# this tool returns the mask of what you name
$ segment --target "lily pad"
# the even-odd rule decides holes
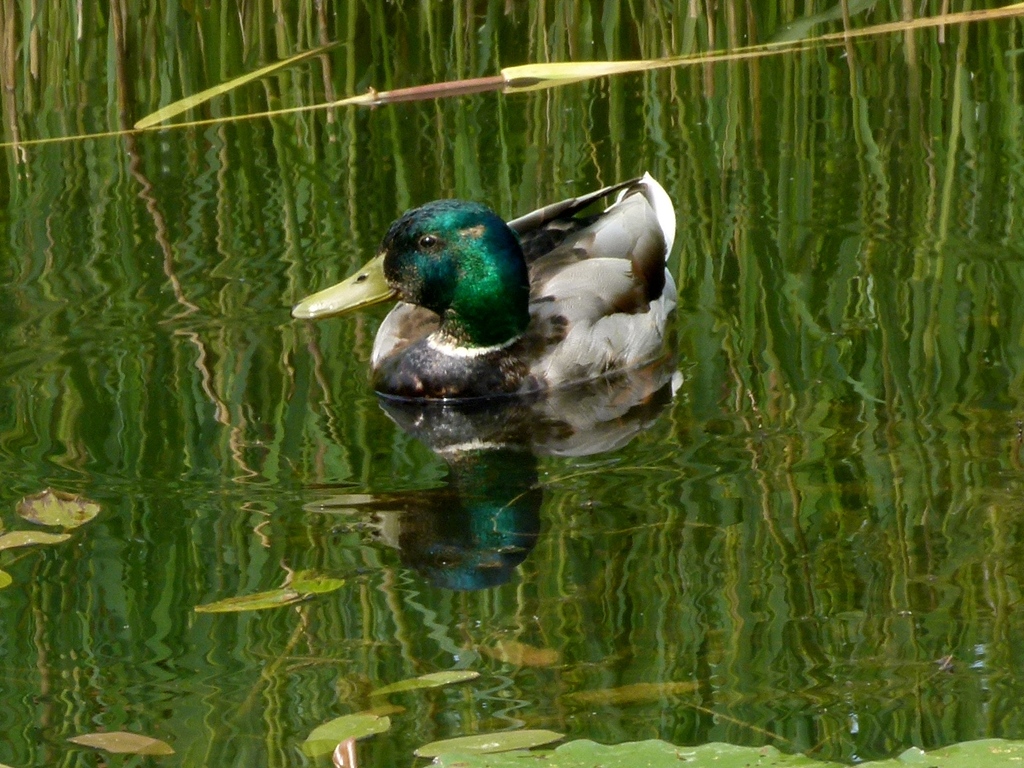
[[[447,752],[457,752],[465,754],[484,754],[527,749],[556,741],[563,738],[564,734],[546,730],[525,729],[467,736],[432,742],[417,748],[414,753],[420,757],[433,758]]]
[[[116,731],[81,735],[67,739],[72,743],[104,750],[112,753],[146,755],[167,755],[174,754],[173,748],[161,740],[138,734],[122,731]]]
[[[9,586],[13,583],[13,579],[11,575],[5,571],[0,570],[0,590]],[[0,768],[4,768],[1,765]]]
[[[438,687],[468,681],[479,677],[481,673],[469,670],[451,670],[427,674],[417,677],[407,679],[390,684],[371,692],[370,696],[378,696],[413,690]]]
[[[306,756],[315,757],[332,753],[339,744],[349,739],[359,739],[387,731],[391,725],[390,718],[364,712],[342,716],[321,725],[311,732],[301,747]]]
[[[1024,764],[1024,741],[1010,741],[1002,739],[985,739],[954,744],[926,753],[914,747],[906,751],[895,760],[876,763],[880,766],[927,766],[931,768],[1008,768],[1012,766],[1016,768]],[[876,767],[875,762],[861,765]]]
[[[71,529],[80,526],[96,517],[100,510],[100,505],[81,496],[51,489],[47,489],[40,493],[24,497],[18,504],[16,508],[17,513],[27,521],[42,525]]]
[[[586,740],[574,740],[549,751],[541,751],[545,768],[593,768],[596,764],[606,768],[633,768],[640,765],[650,768],[678,768],[683,763],[689,768],[842,768],[841,764],[819,760],[799,754],[785,754],[773,747],[745,747],[721,743],[710,743],[695,747],[683,747],[656,740],[605,745]],[[1019,768],[1024,757],[1024,742],[999,739],[988,739],[952,745],[928,753],[916,748],[909,749],[897,758],[861,763],[857,768],[911,768],[915,766],[941,768]],[[537,765],[538,753],[521,750],[497,754],[482,754],[452,749],[438,755],[434,763],[442,768],[528,768]]]
[[[39,531],[13,531],[0,536],[0,550],[36,545],[56,544],[65,541],[70,538],[70,534],[56,534]]]
[[[746,747],[723,743],[711,743],[693,747],[679,747],[663,741],[652,740],[608,746],[585,740],[572,741],[553,753],[566,761],[565,766],[590,765],[596,757],[608,768],[631,767],[639,764],[656,768],[672,766],[676,768],[683,762],[689,768],[777,768],[841,768],[840,764],[821,761],[799,754],[785,754],[773,746],[755,747]],[[553,764],[561,766],[561,761]]]
[[[193,609],[199,613],[224,613],[262,610],[279,607],[296,603],[304,599],[304,595],[290,588],[280,588],[263,592],[229,598],[207,604],[197,606]]]

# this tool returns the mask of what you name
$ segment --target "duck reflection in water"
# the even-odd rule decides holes
[[[505,584],[538,541],[543,490],[538,480],[538,457],[546,455],[572,457],[590,456],[620,449],[651,425],[671,399],[680,378],[668,356],[653,365],[540,396],[460,401],[415,401],[380,398],[381,407],[399,427],[428,446],[448,463],[448,474],[443,487],[409,492],[340,496],[309,506],[313,509],[357,508],[373,512],[373,527],[382,542],[399,550],[401,561],[437,586],[454,590],[477,590]]]

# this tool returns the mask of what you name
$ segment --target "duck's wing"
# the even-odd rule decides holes
[[[578,213],[600,200],[623,190],[641,181],[641,177],[610,186],[582,195],[551,204],[507,222],[508,226],[516,233],[519,239],[528,265],[540,257],[549,253],[560,245],[570,236],[591,224],[603,214],[588,217],[577,217]]]
[[[556,219],[571,217],[595,202],[641,181],[643,177],[639,177],[591,192],[584,195],[553,203],[507,222],[508,226],[519,235],[522,236]]]
[[[638,366],[657,356],[662,348],[668,317],[676,303],[676,288],[665,263],[675,236],[675,213],[667,192],[647,174],[622,188],[617,201],[591,223],[568,237],[560,246],[531,265],[531,337],[523,342],[533,347],[531,372],[550,387],[603,375],[609,371]]]
[[[537,259],[531,266],[531,283],[534,296],[554,291],[559,295],[565,295],[574,284],[587,292],[602,294],[617,311],[628,312],[660,296],[664,287],[665,263],[674,242],[676,223],[674,208],[666,192],[649,174],[619,187],[621,191],[615,203],[569,237],[551,252]],[[629,285],[617,285],[621,280],[606,283],[608,269],[623,274]],[[597,262],[605,260],[628,262],[629,272],[622,272],[624,264],[603,265]],[[582,263],[590,261],[596,262],[590,266]]]

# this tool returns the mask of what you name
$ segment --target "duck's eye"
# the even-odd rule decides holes
[[[419,238],[418,242],[419,248],[428,249],[435,247],[439,241],[435,236],[427,234],[429,235],[424,235]]]

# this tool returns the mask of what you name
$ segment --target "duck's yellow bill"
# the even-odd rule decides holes
[[[388,285],[384,273],[383,265],[384,255],[379,255],[370,261],[355,273],[340,283],[305,298],[292,309],[292,316],[301,319],[316,319],[333,316],[381,302],[397,296],[397,291]]]

